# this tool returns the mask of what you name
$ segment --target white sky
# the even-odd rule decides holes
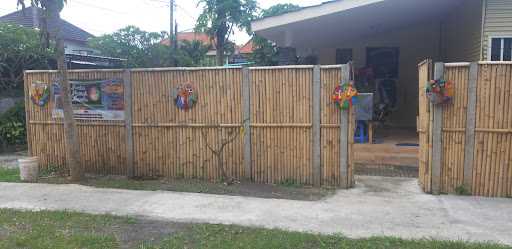
[[[112,32],[129,25],[135,25],[146,31],[156,31],[169,30],[169,0],[69,0],[62,13],[62,17],[68,21],[95,35],[99,35]],[[197,17],[201,11],[197,7],[197,0],[175,0],[176,4],[176,19],[179,25],[178,30],[183,31],[189,30],[193,28]],[[327,0],[258,0],[260,8],[266,8],[279,3],[291,3],[303,6],[307,6],[319,4]],[[0,0],[0,16],[4,15],[17,10],[16,0]],[[245,32],[236,32],[234,39],[237,44],[244,44],[249,38]]]

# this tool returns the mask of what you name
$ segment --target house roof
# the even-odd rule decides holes
[[[240,47],[239,50],[240,54],[249,54],[253,53],[254,47],[253,41],[251,38],[251,40],[247,42],[244,46]]]
[[[384,0],[330,0],[332,1],[327,1],[320,4],[306,7],[293,11],[282,14],[283,15],[272,16],[256,20],[252,22],[252,31],[258,31],[270,28],[284,25],[316,18],[323,16],[340,12],[351,9],[376,3],[386,1]]]
[[[464,0],[362,0],[336,0],[276,16],[269,17],[258,20],[252,22],[252,30],[258,35],[275,42],[278,46],[302,48],[322,48],[328,46],[341,46],[341,43],[350,40],[356,40],[362,37],[367,37],[381,33],[385,33],[422,22],[441,19],[452,10],[464,4]]]
[[[7,22],[20,25],[29,28],[40,28],[40,25],[38,24],[42,18],[43,13],[41,9],[33,7],[28,7],[23,10],[19,10],[6,15],[0,17],[0,22]],[[94,37],[93,35],[82,29],[62,19],[61,30],[65,40],[71,40],[85,42],[90,38]],[[48,28],[51,29],[55,26],[55,23],[48,23]],[[37,15],[37,19],[33,17],[34,13]]]
[[[177,40],[180,41],[199,41],[206,45],[213,45],[212,41],[208,35],[204,33],[196,32],[179,32],[177,35]],[[165,45],[169,45],[169,39],[166,39],[162,40],[161,44]]]

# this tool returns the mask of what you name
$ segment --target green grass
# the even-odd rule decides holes
[[[85,248],[89,249],[118,248],[119,244],[115,236],[104,229],[111,227],[116,224],[127,223],[127,219],[109,216],[100,216],[90,215],[68,212],[25,212],[0,209],[0,249],[22,248],[39,249],[53,248],[51,249]]]
[[[366,239],[349,239],[340,235],[326,236],[304,233],[221,225],[192,225],[160,222],[158,226],[147,226],[150,222],[132,218],[103,215],[92,215],[69,212],[29,212],[0,209],[0,249],[25,248],[37,249],[50,248],[54,249],[81,248],[85,249],[122,248],[167,249],[195,248],[200,249],[236,249],[240,248],[263,249],[273,248],[306,249],[312,248],[365,249],[499,249],[512,248],[493,244],[456,242],[427,240],[407,240],[385,237],[377,237]],[[172,234],[162,234],[164,230],[173,231]],[[142,233],[144,237],[138,239]],[[170,230],[165,227],[173,227]]]
[[[19,171],[18,169],[9,169],[1,168],[0,166],[0,182],[20,182]]]
[[[279,230],[257,229],[244,228],[236,226],[214,225],[196,225],[188,233],[182,233],[163,242],[161,246],[147,247],[156,249],[193,248],[214,249],[248,248],[255,249],[280,248],[299,249],[307,249],[311,248],[326,249],[334,248],[341,249],[434,249],[487,249],[510,248],[498,245],[479,243],[471,243],[448,241],[422,240],[404,240],[395,238],[383,237],[375,237],[367,239],[349,239],[340,235],[325,236],[312,234],[293,232],[287,232]]]

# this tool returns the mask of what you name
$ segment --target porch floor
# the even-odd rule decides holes
[[[418,135],[414,129],[381,128],[375,130],[375,144],[355,144],[354,150],[355,163],[357,164],[369,166],[397,166],[418,167],[418,151],[419,147],[413,145],[418,144]]]

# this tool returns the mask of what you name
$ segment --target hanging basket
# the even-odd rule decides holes
[[[50,98],[50,89],[47,84],[43,83],[38,83],[38,82],[32,84],[32,90],[30,95],[32,103],[37,106],[42,107],[46,106]]]
[[[174,103],[178,109],[185,111],[187,111],[191,109],[197,104],[198,100],[198,95],[197,90],[192,84],[188,83],[183,83],[185,84],[180,84],[173,90],[172,95]]]
[[[355,104],[357,103],[357,99],[358,93],[352,82],[342,84],[336,87],[333,92],[332,95],[332,100],[340,110],[345,110],[351,107]]]
[[[426,92],[426,96],[432,104],[445,104],[449,103],[453,100],[454,94],[454,86],[453,82],[449,81],[441,80],[432,80],[427,83],[427,85],[425,91]]]

